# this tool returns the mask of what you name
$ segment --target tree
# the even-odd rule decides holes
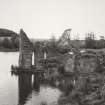
[[[89,33],[88,33],[85,38],[85,44],[86,48],[96,48],[96,46],[95,35],[93,32]]]
[[[12,46],[12,45],[9,39],[7,38],[5,38],[2,43],[3,47],[6,48],[11,48]]]
[[[12,36],[11,41],[13,46],[11,47],[15,48],[19,48],[19,37],[15,36]]]
[[[100,38],[99,42],[100,48],[104,48],[105,46],[105,37],[104,36],[100,36]]]

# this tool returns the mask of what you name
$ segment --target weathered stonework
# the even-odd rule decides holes
[[[23,30],[21,28],[20,33],[20,41],[19,45],[20,43],[19,48],[19,53],[20,51],[19,58],[19,67],[30,69],[32,65],[32,52],[33,54],[32,49],[32,44]]]
[[[69,57],[66,61],[65,64],[65,68],[66,72],[74,72],[74,65],[75,67],[74,62],[74,56],[71,56],[73,57]]]
[[[82,53],[77,55],[73,54],[72,57],[68,57],[65,61],[65,68],[66,72],[71,72],[71,73],[75,72],[78,73],[76,72],[81,73],[89,73],[94,72],[94,69],[95,71],[98,65],[97,60],[97,55],[96,54],[88,53]]]
[[[78,61],[78,62],[76,66],[76,71],[81,74],[86,74],[95,73],[98,66],[97,58],[97,54],[93,52],[84,52],[80,54],[77,61]]]
[[[79,60],[79,65],[77,65],[78,67],[77,66],[77,71],[79,71],[81,73],[91,73],[95,71],[97,67],[97,61],[95,56],[89,55],[85,55],[87,56],[81,56]]]

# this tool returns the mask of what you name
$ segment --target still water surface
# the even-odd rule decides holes
[[[24,74],[17,76],[11,76],[10,70],[11,72],[11,67],[12,63],[14,65],[18,65],[18,60],[19,54],[17,53],[4,53],[0,52],[0,105],[41,105],[41,103],[47,103],[47,105],[53,105],[58,102],[57,101],[61,94],[60,90],[56,89],[58,88],[53,88],[50,86],[40,85],[39,87],[38,81],[31,82],[31,75],[22,75]]]

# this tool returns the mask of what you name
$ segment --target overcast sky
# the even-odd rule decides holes
[[[18,32],[20,28],[23,28],[26,33],[27,33],[29,37],[38,38],[49,38],[53,35],[56,35],[54,36],[58,37],[62,34],[65,29],[71,28],[72,30],[72,36],[76,36],[77,34],[77,32],[80,36],[80,38],[84,38],[84,34],[88,32],[95,32],[97,36],[101,35],[105,35],[105,0],[0,0],[0,28],[5,28]]]

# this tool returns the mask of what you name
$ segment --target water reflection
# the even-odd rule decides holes
[[[30,95],[32,91],[32,87],[31,78],[32,76],[28,74],[22,74],[18,76],[18,82],[19,96],[19,105],[25,105],[25,104],[28,99],[29,93]]]
[[[32,94],[33,90],[37,95],[40,91],[40,79],[36,76],[38,75],[31,76],[33,75],[29,74],[19,74],[18,77],[18,97],[19,97],[18,101],[18,105],[25,105],[29,99],[30,100],[32,98]],[[33,81],[32,83],[32,78],[33,76]]]
[[[34,74],[33,81],[33,89],[34,91],[39,92],[40,90],[40,79],[36,76],[38,75]]]
[[[47,84],[42,84],[41,80],[40,79],[37,75],[33,75],[33,77],[31,74],[27,74],[23,73],[25,74],[19,74],[18,77],[18,105],[42,105],[43,103],[47,105],[55,103],[57,103],[57,101],[61,93],[57,88],[53,88]]]
[[[57,101],[61,93],[59,89],[55,88],[51,88],[53,87],[50,85],[45,84],[43,83],[42,85],[42,81],[40,81],[38,80],[40,79],[33,75],[34,76],[32,76],[28,74],[23,74],[15,76],[16,75],[11,76],[10,70],[11,72],[11,66],[9,65],[15,64],[13,65],[18,65],[18,58],[19,54],[17,53],[4,53],[0,52],[0,59],[1,57],[0,64],[1,64],[0,67],[0,105],[40,105],[42,104],[40,103],[47,102],[47,105],[52,105],[48,103],[51,103]],[[4,58],[5,62],[3,62],[3,60]]]

